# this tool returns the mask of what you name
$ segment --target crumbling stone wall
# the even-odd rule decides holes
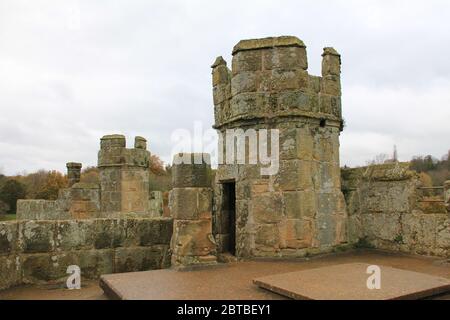
[[[446,208],[444,196],[441,201],[428,202],[421,193],[420,183],[415,172],[408,170],[408,163],[395,163],[359,168],[342,170],[342,187],[347,201],[348,216],[349,241],[360,246],[425,255],[430,255],[450,257],[450,215]]]
[[[116,219],[58,220],[46,221],[13,221],[0,223],[0,290],[16,285],[33,283],[64,282],[69,277],[66,273],[68,265],[78,265],[81,269],[81,278],[96,278],[103,274],[122,272],[129,272],[165,268],[170,266],[170,241],[172,234],[173,220],[168,218],[153,219],[137,218],[118,218]]]
[[[59,189],[58,200],[18,200],[17,205],[17,219],[22,220],[41,220],[76,219],[83,219],[100,217],[100,192],[99,185],[87,183],[76,183],[69,188]]]
[[[229,246],[230,231],[227,227],[228,213],[225,209],[223,183],[233,181],[236,185],[236,256],[241,257],[254,257],[303,256],[309,253],[324,252],[347,242],[345,201],[340,188],[339,137],[342,128],[340,72],[340,55],[332,48],[324,48],[321,77],[309,75],[305,43],[295,37],[280,37],[240,41],[233,49],[232,71],[228,69],[226,62],[221,57],[217,58],[212,68],[215,128],[225,137],[227,129],[278,129],[280,133],[280,171],[274,176],[261,176],[261,165],[231,163],[220,164],[216,174],[214,220],[213,228],[219,252],[225,252]]]

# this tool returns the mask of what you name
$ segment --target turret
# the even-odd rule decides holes
[[[114,135],[107,135],[101,138],[100,149],[98,156],[98,167],[100,172],[101,198],[102,211],[107,212],[129,212],[144,213],[149,211],[149,170],[150,152],[147,151],[147,142],[145,138],[141,137],[136,137],[133,149],[127,149],[125,136],[116,134]]]
[[[231,252],[241,257],[262,256],[302,255],[307,248],[325,248],[346,242],[346,216],[344,199],[340,188],[339,135],[342,128],[340,71],[341,61],[339,53],[333,48],[325,48],[322,57],[322,76],[309,75],[306,46],[299,38],[291,36],[283,36],[239,41],[233,49],[232,68],[228,70],[226,62],[219,56],[212,66],[215,127],[220,133],[219,148],[224,154],[218,157],[226,162],[219,164],[215,177],[215,210],[213,214],[213,229],[220,253]],[[269,153],[268,139],[264,130],[271,131],[270,141],[271,167],[270,174],[262,160],[261,146],[267,145],[265,152]],[[256,159],[250,153],[254,148],[257,139],[259,163],[255,164],[240,159]],[[230,223],[230,218],[235,216],[236,224]],[[236,133],[229,139],[229,132]]]

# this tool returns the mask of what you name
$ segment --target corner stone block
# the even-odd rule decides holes
[[[285,214],[288,219],[313,218],[317,211],[317,202],[316,193],[312,190],[306,190],[308,191],[303,191],[283,192],[283,199]]]
[[[94,240],[97,234],[94,227],[95,225],[95,220],[88,219],[90,220],[66,220],[57,222],[57,247],[63,251],[77,250],[84,249],[92,249],[94,246]]]
[[[0,222],[0,256],[4,255],[8,255],[12,253],[17,251],[18,239],[18,228],[19,224],[16,220],[11,222]]]
[[[277,177],[277,181],[282,191],[292,191],[312,189],[314,186],[312,176],[314,175],[312,163],[311,161],[295,160],[287,160],[285,161],[280,161],[280,169],[279,174]]]

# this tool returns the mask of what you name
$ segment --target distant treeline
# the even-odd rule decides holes
[[[410,161],[411,165],[410,168],[420,173],[421,173],[422,179],[426,185],[438,186],[442,186],[445,181],[450,179],[450,150],[446,155],[442,156],[440,160],[430,155],[424,156],[416,156]]]

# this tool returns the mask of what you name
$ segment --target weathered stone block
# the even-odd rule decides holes
[[[114,257],[115,255],[112,249],[108,249],[104,250],[84,250],[71,254],[75,256],[73,259],[78,262],[78,266],[80,267],[81,271],[81,276],[90,279],[94,279],[99,277],[104,274],[109,274],[114,272]]]
[[[33,221],[25,221],[19,224],[19,234],[21,245],[23,252],[28,253],[50,252],[55,249],[56,229],[57,223],[50,221]]]
[[[336,50],[332,48],[324,48],[324,52],[322,56],[323,57],[322,62],[322,76],[331,75],[339,76],[341,72],[341,61],[339,53]]]
[[[210,219],[212,210],[212,188],[175,188],[172,190],[173,194],[173,201],[171,211],[171,213],[174,219],[187,220]]]
[[[121,135],[116,134],[112,135],[106,135],[101,138],[101,143],[100,141],[101,149],[120,148],[125,148],[126,146],[126,139],[124,135]]]
[[[216,245],[212,233],[212,229],[211,220],[174,220],[174,235],[172,238],[172,243],[171,247],[175,256],[203,256],[214,255],[216,250]]]
[[[320,93],[318,97],[319,97],[319,104],[320,112],[330,114],[340,118],[342,117],[342,112],[341,99],[339,96],[335,96],[322,93]]]
[[[231,98],[231,85],[221,85],[213,88],[213,99],[214,105],[218,105],[223,102]]]
[[[42,254],[26,254],[21,256],[22,272],[22,279],[23,283],[39,283],[60,280],[64,277],[68,277],[67,276],[66,272],[69,265],[76,265],[77,260],[73,260],[67,263],[60,263],[60,257],[56,254],[40,253]]]
[[[321,93],[327,94],[329,95],[340,96],[341,94],[341,87],[340,78],[337,76],[332,75],[328,75],[324,77],[323,76],[321,85],[322,83]]]
[[[256,227],[255,244],[258,245],[271,248],[271,250],[279,249],[280,243],[280,233],[277,224],[261,224]],[[263,248],[259,248],[260,250]]]
[[[287,112],[294,112],[298,111],[303,112],[312,112],[312,105],[310,99],[310,94],[299,91],[286,91],[288,92],[283,92],[278,95],[278,106],[280,111]]]
[[[321,86],[321,77],[315,76],[310,75],[309,78],[309,87],[310,91],[316,93],[316,94],[320,92]]]
[[[231,95],[234,96],[241,93],[250,92],[255,92],[259,89],[260,76],[261,78],[260,72],[242,72],[233,76],[231,80]]]
[[[311,132],[308,128],[292,128],[281,130],[280,135],[280,158],[283,160],[293,160],[297,159],[304,160],[312,160],[313,154],[313,140]]]
[[[252,202],[250,206],[250,209],[255,222],[260,223],[275,223],[280,221],[283,217],[282,202],[281,194],[279,193],[272,192],[270,193],[255,195],[252,198]]]
[[[172,219],[163,218],[159,219],[136,219],[137,224],[136,226],[137,230],[137,234],[139,241],[139,246],[151,246],[159,244],[169,244],[172,236]]]
[[[331,246],[336,244],[335,240],[336,238],[336,229],[335,218],[332,214],[328,213],[319,212],[316,216],[317,239],[320,246]]]
[[[117,247],[121,245],[120,231],[119,222],[121,220],[115,219],[98,219],[94,221],[93,230],[94,228],[93,244],[96,249],[106,249],[113,248]]]
[[[115,272],[130,272],[160,269],[167,266],[170,259],[168,255],[168,246],[154,246],[150,247],[140,247],[120,248],[116,249],[115,258]]]
[[[213,87],[220,85],[227,84],[229,83],[230,79],[229,70],[226,65],[226,62],[225,64],[219,65],[213,68],[212,75],[212,81]]]
[[[18,247],[18,234],[19,224],[16,220],[11,222],[0,222],[0,255],[9,255],[12,253],[17,251]]]
[[[297,90],[307,90],[309,78],[307,72],[303,70],[284,70],[276,69],[271,71],[264,71],[259,75],[259,79],[257,79],[256,84],[259,91],[273,91],[277,92]]]
[[[243,72],[251,71],[252,72],[258,71],[262,69],[262,54],[260,50],[252,50],[248,51],[242,51],[237,53],[233,56],[232,63],[232,71],[233,75]]]
[[[209,166],[210,160],[209,155],[205,154],[181,154],[176,156],[178,160],[184,163],[173,162],[175,163],[172,169],[172,188],[199,187],[211,187],[210,164]]]
[[[251,93],[241,93],[234,96],[233,97],[230,102],[230,118],[236,117],[248,114],[255,114],[255,115],[267,113],[268,112],[267,107],[268,103],[267,102],[268,97],[263,93],[249,92]]]
[[[345,212],[345,200],[341,192],[335,191],[336,192],[324,193],[317,193],[318,199],[318,209],[321,213],[330,215],[335,214],[341,214]]]
[[[311,171],[312,169],[311,161],[295,160],[288,160],[284,161],[280,161],[280,167],[279,174],[276,178],[281,190],[286,191],[291,191],[311,189],[314,187]]]
[[[361,220],[364,227],[365,232],[366,236],[370,239],[379,239],[387,241],[394,242],[394,240],[398,239],[401,234],[402,227],[400,221],[401,215],[398,213],[389,213],[387,214],[381,213],[377,214],[365,214],[361,215]]]
[[[306,248],[311,246],[312,234],[311,221],[299,219],[287,219],[282,222],[279,226],[280,230],[280,240],[281,248],[295,249],[299,249]]]
[[[320,190],[324,191],[331,192],[332,189],[338,190],[339,189],[341,185],[340,180],[340,169],[338,165],[333,163],[320,163],[319,165],[320,185]]]

